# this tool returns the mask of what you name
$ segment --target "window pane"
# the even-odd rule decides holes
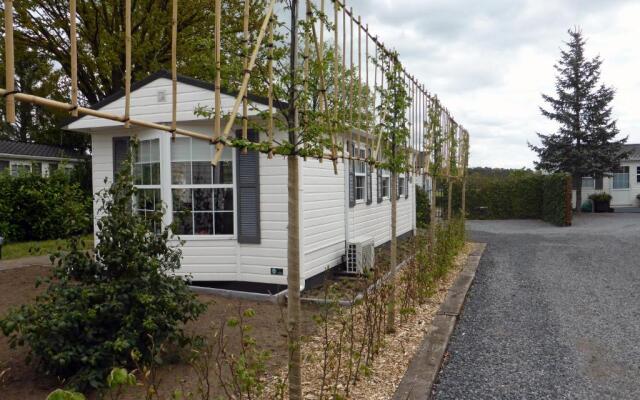
[[[39,162],[34,162],[32,165],[33,174],[37,176],[42,176],[42,164]]]
[[[233,213],[229,212],[215,212],[215,233],[219,235],[231,235],[234,233],[233,226]]]
[[[211,160],[206,161],[197,161],[199,162],[194,161],[192,164],[192,174],[193,184],[211,184],[212,175],[212,171]]]
[[[215,189],[215,210],[218,211],[224,210],[227,211],[232,211],[234,207],[233,206],[233,189],[229,188],[223,189]]]
[[[144,185],[150,185],[151,183],[151,165],[149,164],[143,164],[142,167],[142,176],[143,174],[142,183]]]
[[[149,162],[150,160],[150,141],[142,141],[139,143],[138,152],[138,156],[137,161],[140,162]]]
[[[582,180],[582,187],[585,188],[594,188],[595,186],[595,182],[594,178],[588,177],[583,177]]]
[[[213,234],[213,212],[198,212],[194,214],[194,234],[199,235],[209,235]]]
[[[193,234],[193,228],[192,213],[185,213],[177,212],[173,214],[173,219],[175,227],[174,233],[179,234],[185,234],[189,235]]]
[[[190,138],[176,138],[176,140],[171,143],[171,161],[189,161],[191,157],[190,154]]]
[[[213,211],[213,206],[212,197],[213,193],[212,189],[193,189],[194,197],[194,211]]]
[[[160,158],[159,141],[159,139],[149,140],[150,144],[150,161],[155,162],[159,162]]]
[[[172,184],[176,184],[180,185],[191,184],[191,166],[189,162],[171,162],[172,176]]]
[[[217,166],[213,168],[214,184],[233,184],[233,170],[231,161],[220,161]]]
[[[222,153],[221,160],[226,161],[232,161],[233,149],[229,147],[225,146]]]
[[[156,163],[151,164],[151,184],[154,185],[159,185],[160,183],[160,163],[158,162],[154,162]]]
[[[192,139],[192,160],[205,161],[209,161],[209,165],[212,159],[213,155],[213,150],[212,152],[213,146],[209,142],[202,140],[196,139]]]
[[[134,184],[138,185],[142,185],[143,183],[142,165],[138,164],[134,165]]]
[[[172,189],[173,201],[173,211],[192,211],[192,205],[193,207],[191,189]]]
[[[58,163],[49,163],[49,170],[50,172],[54,171],[58,169]]]

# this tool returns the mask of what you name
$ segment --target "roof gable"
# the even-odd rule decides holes
[[[171,121],[172,109],[171,97],[172,93],[172,83],[170,71],[161,70],[140,81],[133,83],[131,87],[131,96],[130,117],[156,123],[165,123]],[[202,120],[206,118],[194,114],[195,109],[200,106],[214,108],[214,85],[208,82],[178,74],[177,122],[186,121]],[[64,129],[84,131],[94,128],[122,126],[120,122],[84,115],[65,124]],[[124,91],[122,88],[90,108],[118,115],[123,115],[125,102]],[[248,95],[251,104],[249,114],[254,115],[267,109],[268,100],[259,96]],[[223,112],[230,112],[238,93],[222,92],[222,106]],[[275,107],[282,108],[287,106],[281,103],[274,102]]]

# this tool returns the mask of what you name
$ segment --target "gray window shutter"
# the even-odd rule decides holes
[[[377,167],[376,170],[377,193],[377,203],[381,203],[383,199],[382,192],[382,171],[380,167]]]
[[[601,176],[595,179],[595,189],[598,190],[602,190],[603,188],[603,177]]]
[[[405,182],[404,180],[405,186],[404,190],[405,192],[405,198],[406,200],[409,196],[409,179],[410,175],[409,172],[406,172],[405,175]]]
[[[237,193],[238,198],[237,200],[238,208],[237,213],[238,239],[238,243],[261,244],[260,216],[260,187],[259,164],[259,151],[247,150],[244,155],[242,149],[236,149],[236,158],[237,162],[236,171]],[[248,139],[253,142],[259,142],[259,133],[253,130],[248,130]],[[238,137],[242,137],[242,130],[238,130],[236,133]]]
[[[0,173],[4,171],[4,170],[8,170],[10,165],[9,161],[5,160],[0,160]]]
[[[125,136],[123,137],[113,137],[113,172],[114,180],[121,170],[126,161],[129,154],[130,148],[130,136]]]
[[[349,171],[349,182],[348,180],[349,188],[349,207],[354,207],[356,202],[355,195],[355,162],[351,159],[349,159],[349,165],[348,163]],[[353,143],[347,142],[347,148],[349,149],[349,153],[351,157],[355,157],[355,149]]]
[[[572,176],[572,189],[575,190],[577,189],[577,185],[578,179],[582,179],[575,176]]]
[[[366,164],[367,172],[367,199],[366,204],[368,205],[372,204],[372,165],[368,163]],[[369,148],[367,152],[368,154],[368,158],[372,157],[371,156],[371,151]]]
[[[397,199],[399,199],[401,198],[399,189],[400,187],[400,180],[399,182],[400,174],[398,173],[396,173],[396,195]]]

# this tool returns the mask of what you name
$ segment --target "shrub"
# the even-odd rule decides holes
[[[148,231],[149,222],[161,223],[161,212],[143,217],[131,214],[131,200],[136,191],[125,168],[119,179],[107,190],[100,193],[101,212],[104,216],[99,221],[95,257],[80,250],[80,244],[76,238],[70,241],[70,252],[52,256],[53,270],[47,291],[31,304],[12,310],[0,321],[0,325],[11,346],[26,344],[44,372],[67,380],[72,388],[81,390],[103,386],[107,375],[112,366],[132,366],[134,362],[151,363],[158,354],[152,349],[184,339],[183,327],[186,322],[196,319],[205,309],[188,288],[184,278],[171,274],[180,267],[181,250],[168,246],[169,229],[156,234]]]
[[[430,221],[430,204],[429,199],[428,192],[422,188],[416,184],[416,212],[417,228],[426,228]]]
[[[607,202],[611,201],[612,197],[610,194],[604,192],[600,192],[598,193],[590,194],[589,199],[596,202]]]
[[[13,177],[7,174],[0,174],[0,235],[11,241],[42,240],[64,238],[70,235],[88,232],[91,228],[92,201],[90,195],[86,194],[77,182],[64,173],[63,169],[59,169],[46,178],[31,174],[24,174],[17,177]]]
[[[572,217],[572,186],[570,174],[553,174],[551,175],[545,175],[543,181],[543,188],[542,211],[541,219],[558,226],[567,226],[571,225]]]

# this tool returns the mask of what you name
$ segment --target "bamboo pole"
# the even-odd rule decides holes
[[[362,126],[362,73],[361,40],[361,18],[362,17],[358,16],[358,43],[357,47],[358,53],[358,76],[357,99],[356,107],[357,113],[357,120],[356,125],[361,132],[363,131]],[[360,133],[358,136],[358,148],[360,148],[362,139]]]
[[[269,27],[269,45],[267,69],[268,69],[268,126],[267,130],[269,143],[270,148],[273,142],[274,131],[273,127],[274,123],[273,114],[273,88],[274,78],[273,67],[274,45],[274,26],[273,15]],[[269,151],[268,156],[269,160],[273,157],[273,153]]]
[[[248,67],[244,72],[243,80],[240,89],[239,93],[235,101],[229,118],[225,126],[223,133],[223,138],[227,138],[236,118],[243,96],[246,96],[251,71],[253,70],[259,49],[266,32],[267,26],[272,14],[275,3],[276,0],[271,0],[267,9],[265,17],[256,40],[256,44],[250,57]],[[212,164],[216,165],[221,158],[222,152],[224,146],[219,143]]]
[[[69,4],[70,10],[70,38],[71,74],[71,104],[75,107],[78,105],[78,83],[77,60],[77,21],[76,0],[70,0]],[[76,108],[74,108],[71,112],[72,117],[77,117],[78,113]]]
[[[338,57],[339,35],[339,23],[338,16],[339,6],[334,1],[333,5],[334,15],[334,64],[333,73],[334,79],[333,83],[334,87],[333,89],[334,97],[333,105],[334,113],[334,119],[332,137],[332,152],[334,171],[337,175],[337,146],[336,133],[339,127],[339,104],[340,100],[339,89],[339,80],[338,73],[340,66]]]
[[[342,25],[343,29],[342,34],[342,63],[341,96],[341,103],[343,115],[343,120],[345,120],[347,115],[347,99],[346,76],[346,34],[347,30],[346,21],[346,0],[342,6]],[[343,145],[342,150],[343,159],[345,155],[345,148]],[[344,131],[345,137],[347,132]],[[346,126],[348,124],[342,124]]]
[[[349,121],[351,138],[351,142],[354,143],[354,131],[353,129],[354,125],[353,110],[354,82],[354,21],[353,16],[350,20],[350,59],[349,82]],[[351,6],[351,15],[353,15],[353,9]]]
[[[245,71],[248,69],[249,59],[249,40],[250,42],[249,29],[250,0],[244,0],[243,26],[244,48],[244,64],[243,64]],[[247,141],[248,135],[248,97],[246,92],[245,92],[242,99],[242,138]],[[247,153],[246,147],[242,151],[243,155]]]
[[[221,6],[221,0],[215,0],[215,26],[214,30],[215,40],[215,77],[214,88],[215,92],[214,103],[214,138],[221,138],[221,120],[222,116],[221,103],[221,15],[222,11]],[[216,145],[219,150],[221,145]]]
[[[372,135],[373,133],[371,127],[371,110],[371,92],[369,84],[369,41],[368,36],[365,35],[365,82],[367,99],[366,102],[366,129],[367,133],[366,142],[366,146],[369,150],[370,154],[372,154]],[[368,24],[367,27],[368,30]]]
[[[126,129],[130,127],[128,120],[130,116],[130,112],[131,72],[131,0],[126,0],[125,3],[125,112],[124,112],[126,120],[125,125]]]
[[[5,97],[6,119],[9,124],[12,124],[16,122],[15,100],[15,76],[14,53],[13,26],[13,4],[12,0],[4,0],[4,7],[5,11],[4,16],[5,38],[5,75],[7,91],[3,94]]]
[[[172,21],[171,19],[172,29],[171,54],[172,62],[172,116],[171,129],[173,130],[172,135],[172,140],[175,140],[175,131],[177,127],[177,29],[178,7],[178,0],[172,0]]]

